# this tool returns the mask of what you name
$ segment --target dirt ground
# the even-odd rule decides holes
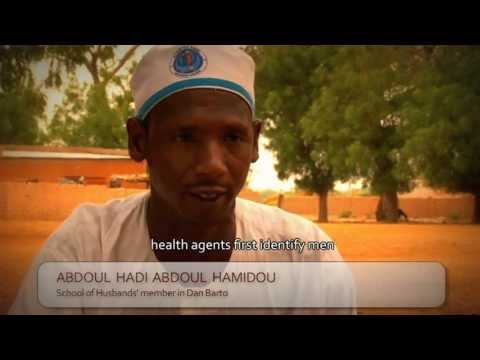
[[[424,224],[322,224],[321,226],[337,244],[345,260],[351,261],[434,261],[442,263],[447,269],[447,299],[444,307],[433,309],[359,309],[359,314],[480,314],[480,226],[470,225]]]
[[[410,260],[435,261],[441,262],[447,269],[447,301],[443,307],[434,309],[359,309],[358,314],[480,314],[480,226],[467,225],[385,224],[322,224],[321,226],[335,241],[345,260],[351,261]],[[0,313],[5,313],[12,302],[22,278],[34,256],[48,236],[61,223],[54,221],[12,221],[0,220]]]

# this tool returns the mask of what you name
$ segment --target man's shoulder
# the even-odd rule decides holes
[[[84,203],[75,208],[73,212],[49,238],[45,245],[44,252],[51,253],[58,253],[63,255],[70,254],[76,258],[93,257],[97,254],[104,248],[106,239],[110,238],[109,234],[117,228],[116,224],[120,224],[136,210],[142,206],[147,194],[142,193],[133,195],[123,198],[113,199],[104,204]]]
[[[113,199],[103,204],[99,204],[87,202],[82,204],[75,208],[71,215],[67,219],[66,221],[73,221],[76,223],[83,223],[92,225],[97,224],[101,221],[107,226],[112,223],[120,216],[125,217],[140,206],[142,206],[145,199],[148,194],[146,191],[141,193],[132,195],[126,197]]]

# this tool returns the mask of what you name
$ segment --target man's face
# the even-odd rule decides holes
[[[156,106],[148,116],[148,128],[146,158],[149,165],[152,191],[166,209],[182,221],[205,224],[216,224],[230,218],[234,209],[235,199],[245,182],[251,162],[256,161],[258,154],[257,144],[259,127],[252,124],[250,110],[247,104],[237,95],[224,91],[209,89],[191,89],[173,95]]]

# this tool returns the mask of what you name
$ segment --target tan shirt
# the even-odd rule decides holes
[[[273,314],[355,314],[355,286],[350,270],[346,264],[342,271],[327,277],[325,291],[336,291],[336,296],[340,295],[342,304],[352,308],[334,309],[175,309],[88,309],[55,309],[43,307],[38,301],[37,290],[37,269],[45,261],[157,261],[152,249],[146,221],[146,205],[150,193],[146,192],[121,199],[113,200],[103,205],[85,204],[78,207],[48,239],[26,275],[14,303],[10,309],[9,314]],[[299,216],[285,212],[281,209],[237,198],[235,211],[236,217],[237,237],[246,240],[270,239],[274,241],[298,238],[304,241],[332,241],[329,237],[315,224]],[[295,251],[233,251],[231,261],[343,261],[337,250],[319,251],[309,251],[305,249],[303,253]]]

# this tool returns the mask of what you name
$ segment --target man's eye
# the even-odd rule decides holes
[[[194,141],[194,137],[192,133],[184,132],[180,133],[178,133],[175,137],[175,141],[180,142],[190,142]]]
[[[240,134],[234,133],[228,133],[230,134],[226,134],[225,139],[226,142],[234,142],[232,143],[238,142],[242,140],[242,136]]]

